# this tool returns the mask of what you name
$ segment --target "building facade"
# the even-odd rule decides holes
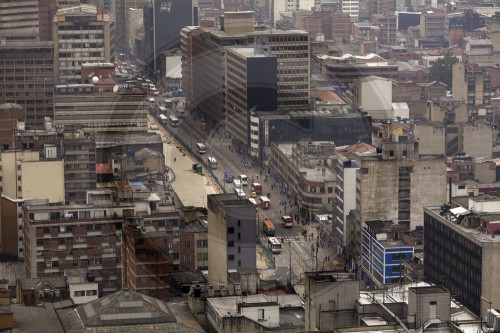
[[[239,199],[235,194],[215,194],[207,196],[208,220],[208,278],[211,284],[216,285],[223,283],[227,285],[228,277],[228,270],[234,270],[239,272],[243,269],[256,269],[256,242],[257,214],[254,206],[247,199]]]
[[[457,207],[451,209],[445,207],[435,206],[424,207],[424,256],[425,260],[424,273],[428,280],[439,283],[445,287],[469,309],[478,316],[485,317],[489,308],[499,308],[500,290],[496,278],[500,272],[500,265],[498,259],[500,252],[500,240],[493,235],[500,233],[497,222],[500,210],[500,198],[489,195],[484,195],[476,197],[466,197],[462,200],[454,199],[453,206]]]
[[[462,99],[469,105],[490,105],[491,99],[491,76],[487,71],[477,64],[459,62],[454,64],[452,74],[453,86],[452,93],[454,99]]]
[[[0,103],[15,103],[21,105],[24,109],[26,114],[23,120],[28,128],[40,128],[43,126],[45,117],[53,117],[53,98],[54,76],[54,46],[52,42],[20,41],[7,41],[4,43],[0,43],[0,85]]]
[[[88,62],[114,62],[115,56],[115,30],[114,19],[111,14],[98,11],[96,7],[91,5],[82,5],[74,7],[66,7],[60,8],[54,18],[52,31],[54,44],[54,78],[57,83],[83,83],[81,73],[81,64]]]

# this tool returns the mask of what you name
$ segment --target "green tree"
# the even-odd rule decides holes
[[[430,76],[432,80],[445,83],[448,87],[450,91],[452,87],[452,68],[454,64],[458,62],[458,58],[448,53],[442,58],[440,58],[433,63],[430,69]]]

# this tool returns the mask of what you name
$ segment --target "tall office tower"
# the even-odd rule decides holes
[[[257,227],[256,222],[257,214],[254,206],[246,199],[240,199],[234,194],[215,194],[207,196],[208,218],[208,278],[211,284],[216,285],[223,283],[227,285],[228,277],[228,270],[236,270],[238,273],[245,269],[256,269],[256,237]]]
[[[498,277],[500,273],[500,239],[498,235],[500,231],[497,218],[500,212],[500,198],[496,195],[485,194],[474,197],[458,197],[450,199],[452,208],[442,204],[446,201],[435,201],[432,206],[424,207],[424,256],[425,260],[424,269],[424,275],[427,280],[444,286],[464,305],[475,314],[481,318],[486,318],[490,309],[500,309],[500,287],[498,283]]]
[[[194,111],[199,113],[210,127],[225,119],[226,115],[225,95],[226,89],[226,47],[250,45],[254,45],[256,54],[274,55],[277,59],[278,101],[277,109],[284,111],[309,109],[309,39],[307,31],[289,31],[273,29],[258,32],[254,30],[254,12],[226,12],[220,28],[187,28],[183,31],[182,42],[186,47],[182,49],[182,67],[184,72],[192,76],[184,79],[183,84],[187,88],[186,96]]]
[[[132,22],[132,17],[130,17],[130,9],[139,10],[142,16],[143,16],[142,8],[149,3],[149,0],[124,0],[115,2],[116,10],[115,18],[116,26],[116,32],[117,32],[115,37],[117,45],[123,45],[123,50],[131,51],[135,48],[130,46],[130,40],[135,40],[135,32],[138,28],[133,29],[133,31],[130,30],[131,25],[135,27],[135,25],[129,23],[135,22],[140,23],[140,26],[143,27],[143,17],[139,20],[134,19]]]
[[[39,0],[39,41],[47,41],[52,40],[52,24],[53,18],[57,11],[56,0]]]
[[[54,57],[54,78],[57,83],[82,83],[81,70],[81,64],[88,62],[100,62],[107,63],[114,62],[115,54],[115,42],[114,37],[115,33],[114,18],[109,14],[98,11],[96,7],[92,5],[82,5],[74,7],[67,7],[59,9],[53,23]]]
[[[278,99],[277,90],[278,85],[277,78],[277,57],[273,55],[268,55],[256,53],[254,47],[228,47],[226,53],[226,127],[229,134],[242,145],[248,147],[252,156],[259,156],[259,143],[252,140],[250,116],[252,112],[259,111],[276,111]]]
[[[0,0],[0,37],[5,36],[11,38],[17,35],[29,34],[33,36],[37,36],[39,29],[39,0]]]
[[[53,60],[54,54],[53,42],[19,41],[7,41],[3,44],[0,44],[0,68],[2,68],[0,75],[0,103],[16,103],[20,105],[25,109],[26,115],[25,121],[27,127],[43,127],[45,117],[53,117],[53,96],[54,78],[53,74],[54,68]]]
[[[185,27],[197,24],[197,13],[194,7],[192,0],[155,0],[149,5],[144,7],[144,26],[145,36],[144,43],[145,55],[143,61],[148,71],[152,77],[159,78],[160,74],[161,60],[161,55],[165,52],[180,46],[180,31]]]

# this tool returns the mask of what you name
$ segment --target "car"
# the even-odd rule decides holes
[[[240,188],[234,188],[234,192],[236,193],[239,198],[244,199],[246,198],[246,195],[244,191]]]
[[[152,95],[156,96],[160,95],[160,91],[156,89],[154,90],[152,90]]]

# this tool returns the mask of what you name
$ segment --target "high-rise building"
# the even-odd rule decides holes
[[[57,11],[56,0],[40,0],[38,5],[39,9],[39,41],[48,41],[52,40],[53,35],[52,30],[53,25],[52,24],[53,18]]]
[[[88,62],[99,62],[110,63],[114,62],[115,54],[115,31],[114,18],[109,14],[98,11],[96,7],[92,5],[81,5],[74,7],[65,7],[58,10],[53,22],[54,60],[54,78],[57,83],[84,83],[81,74],[81,64]]]
[[[499,225],[496,221],[500,211],[500,198],[495,195],[482,195],[475,197],[459,197],[451,199],[453,208],[447,205],[442,205],[447,201],[435,201],[436,206],[430,206],[424,207],[424,275],[427,280],[443,285],[451,292],[453,296],[474,313],[482,318],[487,316],[488,309],[498,309],[500,305],[500,287],[498,283],[498,277],[500,273],[500,238],[494,236],[500,234]]]
[[[6,41],[4,45],[0,43],[0,66],[3,70],[0,74],[0,103],[15,103],[21,105],[24,109],[26,114],[24,120],[27,127],[43,127],[45,117],[53,117],[53,106],[54,66],[53,62],[54,52],[53,42]]]
[[[16,34],[26,32],[38,34],[39,28],[39,0],[4,0],[0,2],[0,38],[3,36],[7,36],[12,33]]]
[[[239,145],[247,146],[251,156],[259,156],[259,147],[258,140],[252,140],[250,121],[250,116],[253,111],[273,111],[277,109],[277,84],[277,57],[273,55],[269,55],[256,53],[254,47],[236,47],[234,48],[228,47],[226,53],[226,129],[233,139],[239,141]]]
[[[397,17],[394,13],[390,14],[384,11],[383,14],[376,14],[372,15],[372,19],[371,22],[375,25],[379,27],[379,31],[378,40],[379,44],[391,46],[389,45],[397,45],[396,41],[397,23]]]
[[[143,7],[144,15],[144,58],[142,60],[151,77],[160,78],[161,64],[160,56],[165,52],[180,46],[180,31],[185,27],[197,24],[197,13],[193,6],[193,0],[172,0],[168,1],[156,0]]]
[[[182,44],[187,46],[182,51],[182,66],[186,73],[191,73],[190,83],[188,77],[183,83],[188,88],[186,97],[195,112],[199,112],[210,127],[226,118],[226,47],[254,45],[256,54],[274,55],[277,59],[278,99],[277,110],[288,111],[304,110],[309,108],[309,37],[307,32],[294,30],[288,31],[275,29],[262,31],[254,31],[254,12],[225,12],[221,28],[194,28],[184,30]],[[193,94],[189,95],[191,89]]]
[[[351,240],[354,244],[348,244],[351,255],[355,258],[359,258],[361,254],[361,229],[366,226],[365,222],[374,220],[391,221],[400,227],[400,231],[410,231],[423,224],[423,206],[436,202],[444,202],[446,198],[446,165],[444,155],[420,155],[418,142],[411,140],[404,141],[398,134],[391,134],[391,138],[383,139],[381,153],[363,154],[357,154],[356,163],[360,168],[356,172],[356,186],[355,235]]]
[[[255,207],[246,199],[240,199],[234,194],[215,194],[207,196],[208,218],[208,278],[211,284],[216,285],[223,283],[227,285],[228,277],[228,270],[235,270],[238,272],[245,269],[256,269],[256,249],[257,213]]]

